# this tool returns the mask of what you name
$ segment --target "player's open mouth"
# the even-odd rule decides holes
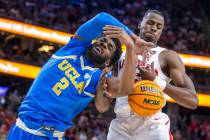
[[[156,39],[155,35],[149,32],[147,32],[144,34],[146,41],[151,42],[153,42],[155,39],[156,41]]]
[[[95,48],[94,46],[94,50],[97,54],[101,54],[102,52],[101,48],[97,46]]]

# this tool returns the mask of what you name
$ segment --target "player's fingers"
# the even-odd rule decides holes
[[[154,43],[150,42],[146,42],[145,40],[144,45],[148,47],[150,47],[148,48],[154,47]]]
[[[146,52],[145,56],[147,59],[147,61],[149,61],[151,57],[151,49],[148,48],[147,52]]]
[[[104,84],[104,87],[107,88],[108,88],[107,79]]]
[[[138,66],[138,68],[140,71],[141,72],[146,72],[146,71],[142,66]]]
[[[106,73],[107,75],[108,69],[106,68],[104,68],[101,75],[100,80],[101,80],[105,79]]]
[[[147,58],[149,59],[151,55],[151,50],[149,49],[147,53]]]
[[[102,75],[103,75],[107,74],[108,70],[108,68],[106,66],[102,71]]]
[[[105,30],[104,32],[103,30],[103,34],[107,35],[114,34],[120,34],[121,32],[122,31],[117,31],[109,30]]]
[[[100,80],[100,84],[104,86],[107,86],[106,80],[107,81],[106,77],[105,77]]]
[[[154,66],[154,62],[151,63],[151,68],[152,72],[155,72]]]
[[[140,38],[136,40],[135,44],[139,47],[145,47],[143,48],[148,47],[150,47],[148,48],[154,47],[154,43],[150,42],[148,42]]]
[[[148,56],[148,48],[144,48],[142,51],[142,54],[143,62],[146,63]]]
[[[109,98],[112,98],[113,95],[111,95],[113,94],[107,91],[104,91],[104,95]]]
[[[144,57],[143,58],[142,62],[145,64],[147,59],[148,58]],[[144,55],[144,54],[143,53],[143,55]]]
[[[108,34],[110,35],[106,35],[106,37],[113,38],[119,38],[119,40],[121,36],[118,34]]]
[[[108,87],[106,83],[101,83],[101,89],[103,90],[107,90],[107,86]]]
[[[135,47],[136,51],[136,54],[141,55],[143,55],[144,51],[145,50],[141,47]]]
[[[104,30],[108,29],[111,30],[109,29],[114,30],[122,31],[123,29],[119,27],[111,25],[107,25],[103,28]]]

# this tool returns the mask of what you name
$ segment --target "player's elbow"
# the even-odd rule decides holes
[[[192,103],[189,108],[193,110],[196,110],[198,106],[198,103]]]
[[[105,113],[104,112],[108,111],[109,107],[110,107],[110,103],[101,101],[95,101],[95,106],[97,110],[101,113]]]
[[[96,19],[99,21],[103,21],[104,19],[112,17],[111,16],[111,15],[105,12],[100,12],[100,13],[96,15]]]
[[[199,104],[199,101],[197,95],[194,94],[193,100],[191,105],[191,109],[195,110],[195,108],[196,110]]]
[[[110,16],[108,13],[104,12],[100,12],[100,13],[96,15],[99,17]]]
[[[192,94],[191,98],[187,98],[189,99],[187,105],[186,103],[186,107],[193,110],[197,109],[199,103],[198,98],[196,94]]]
[[[108,111],[109,107],[102,107],[96,106],[96,110],[97,108],[98,112],[103,113],[107,111]]]

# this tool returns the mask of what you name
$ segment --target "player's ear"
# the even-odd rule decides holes
[[[141,27],[141,20],[138,25],[138,28],[140,31]]]

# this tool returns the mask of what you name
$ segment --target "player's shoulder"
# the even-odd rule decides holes
[[[161,54],[162,56],[167,58],[168,59],[173,59],[175,57],[179,57],[178,53],[176,51],[168,49],[163,49],[165,50],[161,52]]]
[[[162,59],[160,60],[165,60],[165,62],[166,62],[168,66],[175,65],[183,65],[183,63],[180,56],[179,55],[176,51],[168,49],[167,49],[161,53],[161,57]]]

